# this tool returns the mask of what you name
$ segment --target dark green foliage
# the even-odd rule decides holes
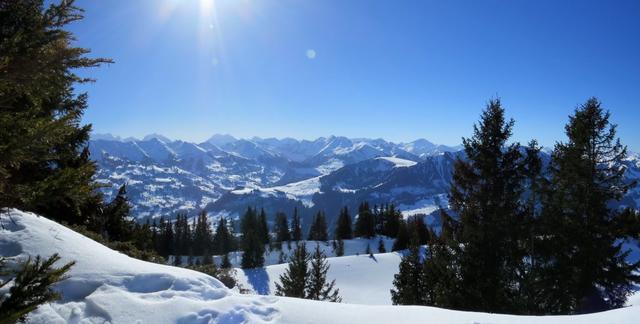
[[[396,238],[392,247],[392,251],[398,251],[403,250],[408,248],[410,242],[411,236],[407,225],[405,221],[401,220],[399,224],[398,231]]]
[[[360,204],[358,211],[358,214],[355,225],[355,236],[359,237],[363,237],[370,238],[375,236],[375,230],[376,224],[374,215],[371,210],[367,201]]]
[[[326,219],[323,212],[319,211],[316,215],[311,226],[309,230],[308,240],[313,241],[327,241],[328,239],[327,226]]]
[[[86,224],[98,217],[103,198],[96,191],[97,186],[92,178],[95,172],[95,165],[89,158],[87,144],[91,127],[87,125],[81,125],[81,118],[87,106],[87,94],[76,92],[75,85],[91,81],[74,74],[80,69],[98,66],[110,60],[87,58],[88,49],[74,47],[74,34],[64,29],[67,25],[82,18],[82,11],[74,6],[74,1],[65,1],[45,7],[42,0],[26,0],[22,1],[4,1],[0,3],[0,85],[0,171],[0,206],[32,211],[58,221],[64,221],[71,224]]]
[[[351,239],[353,237],[352,228],[351,218],[348,211],[347,207],[345,205],[340,211],[335,230],[335,239],[343,240],[347,239]]]
[[[424,300],[426,293],[423,270],[423,266],[420,258],[420,248],[416,245],[412,245],[409,249],[407,254],[403,257],[399,267],[399,273],[395,275],[393,283],[394,287],[391,291],[393,305],[425,305]]]
[[[99,229],[102,234],[107,240],[124,241],[131,239],[132,235],[130,231],[132,226],[134,225],[132,221],[128,219],[131,208],[131,206],[126,195],[126,186],[122,184],[115,198],[105,206],[103,216],[104,225]]]
[[[216,228],[216,232],[213,238],[213,253],[218,254],[227,254],[233,250],[235,246],[234,238],[230,231],[228,226],[227,221],[224,217],[221,217]]]
[[[625,260],[629,252],[623,249],[621,240],[632,234],[628,228],[638,228],[638,223],[630,222],[623,228],[624,221],[619,221],[622,212],[609,208],[609,203],[620,199],[634,183],[625,183],[622,161],[626,156],[626,149],[616,137],[616,126],[609,122],[609,112],[603,110],[599,101],[593,97],[577,109],[566,126],[567,143],[557,143],[552,156],[550,187],[545,201],[541,219],[545,235],[539,245],[539,250],[542,260],[542,284],[554,282],[553,286],[544,290],[544,294],[539,302],[547,306],[546,312],[557,313],[589,312],[622,307],[633,288],[633,283],[640,279],[635,272],[639,269],[639,263],[629,264]]]
[[[0,296],[0,323],[12,323],[23,320],[28,313],[36,309],[39,305],[59,299],[60,295],[52,289],[53,285],[67,278],[66,274],[74,264],[74,262],[70,262],[59,268],[55,268],[54,265],[60,258],[57,253],[44,260],[39,255],[34,259],[29,258],[15,273],[4,273],[4,276],[8,274],[10,279],[6,281],[0,281],[0,289],[13,281],[13,284],[9,290],[8,295]],[[0,259],[0,272],[4,272],[4,261]]]
[[[259,221],[258,226],[258,234],[263,244],[269,244],[271,240],[270,238],[269,229],[267,222],[267,217],[265,212],[263,208],[261,210],[258,221]]]
[[[515,275],[523,268],[527,251],[523,243],[528,237],[523,231],[525,225],[520,200],[523,191],[523,182],[520,170],[521,155],[517,144],[507,144],[514,124],[513,120],[507,121],[499,100],[493,100],[488,105],[481,118],[479,125],[474,126],[474,136],[468,139],[462,139],[467,157],[456,161],[451,192],[449,201],[453,211],[459,216],[459,220],[455,220],[444,213],[445,222],[452,224],[453,236],[458,244],[464,244],[464,249],[456,249],[454,255],[457,267],[446,268],[454,274],[444,276],[459,281],[454,284],[465,289],[460,292],[455,292],[455,297],[461,299],[446,298],[451,304],[437,306],[448,307],[457,307],[467,310],[497,312],[518,312],[520,279]],[[442,291],[432,293],[452,296],[453,292]],[[429,258],[427,262],[438,262]],[[442,257],[439,253],[432,258]]]
[[[400,211],[395,209],[395,206],[392,204],[382,210],[379,217],[381,217],[383,221],[382,222],[383,229],[381,234],[391,237],[396,237],[399,229],[400,223],[401,218],[402,220],[402,215]]]
[[[297,208],[294,208],[293,218],[292,219],[291,232],[292,240],[294,241],[298,241],[302,240],[302,229],[300,217],[298,214],[298,212]]]
[[[290,231],[287,217],[285,213],[276,213],[276,221],[274,230],[276,237],[276,242],[283,242],[291,240],[291,235]]]
[[[316,245],[316,248],[311,257],[311,266],[309,270],[309,274],[306,286],[306,298],[308,299],[335,302],[341,302],[341,298],[339,295],[339,290],[335,286],[335,280],[328,282],[326,276],[329,269],[329,265],[325,255],[320,249],[319,245]]]
[[[255,210],[249,207],[245,213],[241,221],[242,241],[241,247],[243,252],[242,263],[242,268],[251,268],[262,267],[264,264],[264,254],[265,250],[264,239],[262,235],[262,228]]]
[[[306,249],[306,245],[303,243],[298,243],[290,259],[287,270],[281,276],[280,274],[279,282],[276,282],[276,289],[275,294],[278,296],[282,296],[302,298],[306,298],[305,290],[309,273],[308,264],[310,257]]]
[[[213,234],[211,228],[212,228],[207,215],[206,211],[199,212],[196,223],[193,229],[193,234],[192,247],[193,253],[197,256],[207,256],[211,257],[213,242]],[[192,250],[189,248],[187,248],[187,251]]]

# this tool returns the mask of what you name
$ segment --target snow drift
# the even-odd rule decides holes
[[[429,307],[409,306],[379,306],[329,303],[269,296],[240,295],[227,289],[216,279],[194,271],[140,261],[123,255],[46,218],[16,210],[10,210],[2,215],[0,233],[0,255],[8,257],[11,265],[32,255],[48,256],[54,253],[60,253],[63,262],[75,260],[76,264],[70,272],[71,277],[57,286],[64,296],[62,300],[42,306],[28,317],[30,323],[310,323],[414,323],[418,322],[435,323],[589,323],[636,323],[640,313],[640,307],[635,306],[591,315],[538,317],[503,315],[454,311]],[[365,270],[343,268],[340,273],[349,273],[353,280]],[[366,290],[376,288],[373,282],[363,288],[363,297],[370,292]],[[379,289],[389,289],[385,286]]]

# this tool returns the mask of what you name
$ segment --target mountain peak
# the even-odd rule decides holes
[[[223,146],[230,143],[236,142],[238,139],[228,134],[213,134],[206,142],[210,143],[219,147]]]
[[[150,141],[148,140],[156,139],[160,141],[165,143],[169,143],[173,141],[172,140],[160,134],[154,133],[153,133],[145,136],[142,140],[143,141]]]

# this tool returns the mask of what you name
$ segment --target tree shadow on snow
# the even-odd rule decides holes
[[[269,295],[270,291],[269,284],[269,276],[264,268],[254,268],[256,269],[245,270],[245,275],[247,276],[249,284],[252,286],[255,292],[261,295]]]

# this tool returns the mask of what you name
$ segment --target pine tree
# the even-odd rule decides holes
[[[196,255],[205,255],[205,252],[210,254],[212,249],[211,248],[213,241],[213,235],[211,229],[211,225],[208,219],[207,213],[203,210],[198,214],[196,223],[195,227],[193,231],[193,250]]]
[[[296,248],[291,256],[290,261],[286,270],[279,278],[279,282],[275,282],[276,290],[275,295],[282,296],[302,298],[306,298],[307,296],[305,292],[306,285],[309,274],[308,264],[310,257],[306,249],[306,245],[303,243],[298,243]]]
[[[529,237],[522,231],[525,227],[520,200],[523,193],[523,182],[520,166],[521,156],[518,143],[506,144],[510,138],[514,120],[506,120],[504,111],[499,100],[491,100],[482,114],[479,124],[474,126],[474,134],[470,139],[463,139],[466,159],[459,158],[455,165],[449,201],[452,209],[460,217],[458,222],[444,213],[445,221],[452,224],[456,232],[451,234],[458,246],[463,245],[465,249],[458,249],[455,254],[457,267],[448,268],[455,274],[442,276],[460,281],[449,284],[464,288],[461,292],[450,292],[451,298],[440,298],[452,303],[448,305],[435,305],[445,307],[456,307],[466,310],[498,312],[519,312],[521,279],[515,275],[523,266],[527,250],[525,243]],[[452,300],[454,296],[461,300]]]
[[[270,237],[269,228],[267,222],[267,217],[263,207],[262,207],[259,217],[258,222],[259,220],[258,227],[259,227],[258,234],[262,242],[262,243],[266,245],[270,243]]]
[[[401,220],[399,224],[398,230],[398,234],[396,235],[396,239],[392,247],[392,251],[398,251],[403,250],[408,248],[410,242],[410,238],[411,238],[409,230],[405,221]]]
[[[423,266],[420,259],[420,250],[418,246],[414,244],[412,244],[407,254],[402,258],[399,267],[399,273],[395,275],[393,283],[394,287],[391,291],[392,299],[392,303],[395,305],[424,305],[425,290],[425,286],[423,270]]]
[[[25,0],[21,1],[3,1],[0,5],[0,72],[2,78],[0,85],[0,188],[0,206],[32,211],[55,220],[75,224],[86,224],[99,216],[99,211],[102,206],[102,197],[97,190],[98,186],[94,181],[95,163],[89,159],[88,142],[91,126],[82,124],[82,116],[87,106],[87,94],[77,91],[76,85],[92,81],[76,74],[80,69],[96,67],[111,60],[87,58],[89,50],[72,46],[76,43],[75,36],[67,29],[68,25],[83,18],[81,10],[74,5],[74,1],[63,1],[58,4],[49,4],[45,7],[42,0]]]
[[[132,235],[130,231],[133,225],[133,224],[129,219],[131,206],[126,195],[126,185],[122,185],[119,190],[115,198],[110,203],[105,206],[103,216],[104,214],[104,226],[100,229],[103,237],[109,240],[118,241],[125,241],[130,239]]]
[[[380,216],[384,219],[383,228],[383,235],[390,237],[395,237],[398,232],[400,221],[402,219],[402,215],[400,211],[395,209],[395,206],[391,203],[384,211]]]
[[[249,207],[242,219],[241,227],[242,233],[242,249],[243,253],[242,260],[242,268],[251,268],[262,267],[264,264],[264,258],[265,246],[263,243],[264,237],[262,237],[262,231],[255,210]]]
[[[287,217],[285,213],[276,213],[276,222],[274,231],[276,236],[276,241],[280,242],[291,241],[291,234],[289,230],[289,226]]]
[[[13,323],[24,320],[26,315],[41,305],[58,299],[62,296],[52,288],[55,284],[66,279],[66,274],[74,264],[74,262],[70,262],[59,268],[55,268],[54,264],[61,259],[58,254],[55,254],[44,260],[39,256],[34,259],[30,258],[18,268],[18,270],[12,273],[5,273],[5,267],[4,260],[0,259],[0,274],[4,280],[8,275],[8,280],[0,281],[0,290],[10,283],[13,283],[8,290],[8,294],[0,295],[0,323]]]
[[[217,254],[227,254],[233,250],[233,237],[230,232],[227,224],[227,220],[223,217],[221,217],[216,228],[216,231],[213,239],[214,253]]]
[[[316,245],[316,248],[311,258],[311,268],[309,272],[309,277],[306,286],[306,298],[308,299],[335,302],[341,302],[341,298],[339,295],[339,289],[335,288],[335,279],[328,283],[326,278],[329,268],[330,268],[325,254],[320,249],[319,245]]]
[[[313,241],[327,241],[328,239],[327,226],[325,217],[323,212],[318,211],[310,228],[308,236],[308,240]]]
[[[350,239],[353,237],[352,230],[351,218],[348,211],[348,209],[345,205],[340,211],[335,231],[335,238],[343,240]]]
[[[297,208],[294,208],[294,211],[292,221],[292,228],[291,233],[293,242],[294,241],[298,241],[302,240],[302,228],[300,219]]]
[[[541,263],[544,284],[541,291],[544,298],[541,302],[547,306],[546,313],[587,312],[604,310],[623,306],[635,282],[640,281],[637,273],[640,263],[630,263],[626,261],[629,251],[622,247],[624,237],[629,234],[620,221],[621,211],[610,207],[610,203],[621,199],[631,186],[636,185],[625,180],[622,161],[626,156],[626,149],[616,137],[616,126],[609,122],[610,113],[604,110],[597,99],[591,98],[576,110],[566,126],[567,143],[557,143],[552,156],[550,169],[551,181],[541,217],[545,235],[540,245],[544,263]]]
[[[355,226],[355,236],[359,237],[363,237],[370,238],[375,236],[375,221],[374,216],[367,202],[364,202],[359,205],[358,215]]]

